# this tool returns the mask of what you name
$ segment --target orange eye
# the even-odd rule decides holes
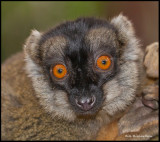
[[[61,79],[62,78],[66,75],[67,71],[67,70],[65,66],[61,64],[58,64],[54,66],[53,69],[53,75],[56,77]]]
[[[97,60],[97,65],[100,69],[105,70],[109,68],[111,64],[111,59],[107,56],[100,56]]]

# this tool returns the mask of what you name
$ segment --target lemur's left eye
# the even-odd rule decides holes
[[[58,78],[60,79],[64,77],[65,77],[65,76],[67,72],[67,70],[65,66],[61,64],[58,64],[54,66],[53,69],[53,75]]]
[[[111,64],[111,60],[109,56],[103,55],[105,56],[100,56],[97,60],[97,65],[100,69],[105,70],[109,68]]]

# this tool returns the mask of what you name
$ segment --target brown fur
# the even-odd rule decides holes
[[[115,139],[118,134],[118,123],[119,122],[115,121],[111,123],[106,127],[103,127],[99,132],[97,137],[96,140],[108,140],[106,141],[111,140],[115,140]]]
[[[109,45],[114,44],[112,45],[116,47],[117,45],[117,41],[115,33],[110,29],[104,28],[104,27],[102,28],[98,28],[90,30],[86,35],[86,40],[89,41],[89,42],[91,46],[91,48],[95,49],[94,50],[95,52],[97,48],[98,49],[100,44],[104,45],[102,44],[107,43]]]
[[[65,38],[60,36],[55,36],[57,37],[50,38],[45,41],[45,43],[43,43],[42,47],[43,47],[41,52],[43,53],[43,57],[50,56],[54,54],[58,56],[62,56],[63,54],[64,47],[66,46],[67,42]],[[43,49],[47,49],[48,50],[43,50]]]

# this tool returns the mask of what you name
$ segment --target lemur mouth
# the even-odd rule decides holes
[[[99,111],[99,108],[93,108],[93,109],[86,111],[79,111],[77,112],[76,110],[76,114],[78,118],[87,119],[94,119]]]
[[[83,119],[87,119],[85,120],[90,119],[95,119],[96,115],[97,115],[98,111],[94,113],[88,112],[83,113],[79,114],[81,113],[77,114],[77,118]]]

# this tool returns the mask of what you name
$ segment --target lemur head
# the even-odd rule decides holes
[[[32,80],[35,91],[37,96],[40,100],[41,105],[53,116],[57,116],[65,118],[69,120],[74,120],[78,117],[92,116],[96,117],[103,114],[112,116],[116,114],[117,112],[125,110],[126,107],[133,102],[139,82],[139,71],[142,53],[139,47],[139,42],[135,36],[134,30],[131,22],[123,15],[120,15],[108,21],[94,18],[80,18],[74,21],[68,21],[44,33],[33,30],[24,47],[25,52],[26,66],[27,71]]]

